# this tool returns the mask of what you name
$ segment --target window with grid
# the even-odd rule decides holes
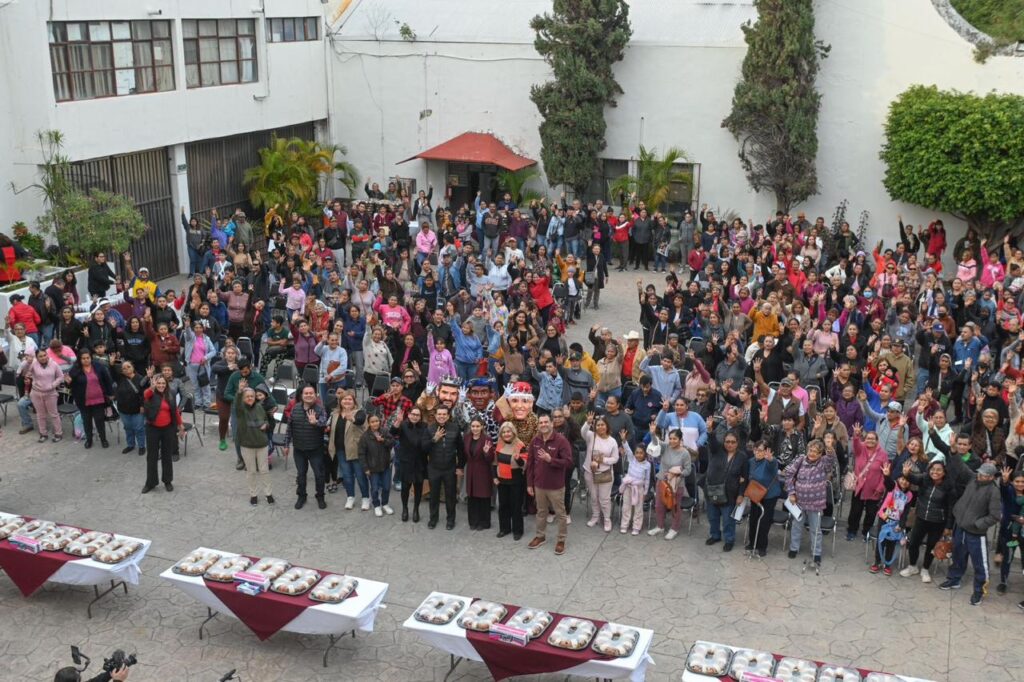
[[[170,22],[166,20],[150,21],[51,22],[48,26],[50,52],[55,96],[58,102],[166,91],[175,89]]]
[[[187,88],[194,88],[253,82],[257,81],[258,73],[257,69],[255,19],[182,19],[182,29],[185,58]]]
[[[267,18],[267,40],[272,43],[283,42],[315,41],[319,39],[319,22],[317,17],[300,17],[296,18]]]

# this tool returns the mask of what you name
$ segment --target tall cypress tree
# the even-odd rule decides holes
[[[552,13],[534,16],[530,27],[536,31],[535,48],[554,71],[554,80],[531,88],[531,98],[544,119],[539,129],[542,143],[541,156],[549,183],[570,185],[578,194],[583,192],[595,174],[600,153],[605,147],[604,106],[615,105],[616,97],[623,92],[613,75],[613,64],[621,60],[632,33],[626,0],[554,0]]]
[[[821,96],[815,89],[815,79],[819,69],[819,60],[827,56],[830,46],[815,40],[812,0],[754,0],[759,19],[752,25],[748,23],[742,27],[748,48],[742,66],[742,77],[734,92],[732,112],[722,123],[740,142],[739,155],[749,183],[755,191],[768,190],[774,192],[778,209],[785,211],[817,193],[816,156],[818,145],[816,128]]]

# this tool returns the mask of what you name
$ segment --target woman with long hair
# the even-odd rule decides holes
[[[100,442],[103,448],[109,447],[105,427],[105,407],[114,397],[114,388],[110,373],[103,363],[93,363],[92,353],[85,349],[78,354],[78,359],[69,371],[67,380],[70,385],[73,399],[81,414],[85,433],[85,449],[92,448],[94,432],[98,432]]]
[[[396,454],[398,458],[401,486],[400,493],[402,505],[402,521],[407,522],[409,518],[408,505],[410,488],[413,493],[413,506],[412,519],[415,524],[420,520],[419,507],[423,494],[423,484],[426,479],[427,456],[430,446],[430,437],[419,407],[414,406],[405,415],[399,410],[391,430],[397,438]]]
[[[490,502],[493,490],[491,470],[492,454],[492,444],[486,432],[482,418],[473,418],[464,437],[464,446],[466,455],[465,486],[468,503],[468,521],[471,530],[488,530],[491,526]]]
[[[528,456],[528,448],[518,437],[516,428],[511,421],[505,421],[499,429],[497,445],[494,450],[493,481],[498,490],[498,512],[499,526],[498,539],[511,534],[517,542],[523,535],[523,505],[525,498],[525,472]]]
[[[604,532],[610,532],[612,527],[611,512],[611,494],[614,476],[613,467],[620,457],[620,446],[611,433],[610,425],[604,417],[597,418],[591,412],[581,430],[586,446],[586,454],[581,464],[591,503],[591,517],[587,524],[590,528],[596,525],[603,519]]]

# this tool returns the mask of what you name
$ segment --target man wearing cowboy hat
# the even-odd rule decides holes
[[[625,343],[625,348],[623,352],[622,378],[623,382],[638,382],[643,372],[641,365],[646,357],[646,353],[640,343],[641,337],[640,333],[634,330],[631,330],[623,336]]]

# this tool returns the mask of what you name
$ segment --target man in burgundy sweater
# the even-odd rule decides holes
[[[535,498],[537,510],[536,534],[527,547],[535,549],[546,543],[546,531],[548,515],[553,513],[558,520],[558,534],[554,554],[559,555],[564,554],[567,529],[564,499],[565,473],[567,469],[573,466],[572,448],[567,439],[553,430],[553,424],[550,415],[540,415],[538,419],[538,432],[530,443],[527,470],[527,493]]]

